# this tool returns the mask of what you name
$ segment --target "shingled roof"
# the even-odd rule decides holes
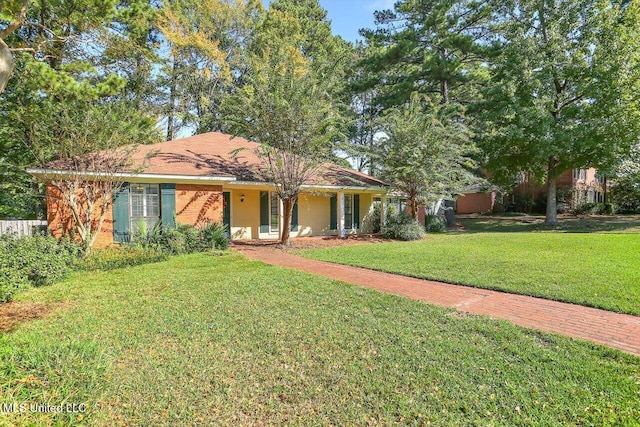
[[[266,169],[263,162],[256,154],[256,150],[260,145],[242,138],[216,132],[212,132],[155,144],[139,146],[132,156],[132,169],[141,169],[139,176],[156,175],[183,177],[200,177],[235,178],[235,181],[262,183],[267,182],[262,172]],[[355,170],[325,162],[309,184],[315,186],[358,187],[378,187],[389,186],[386,182]],[[47,169],[57,169],[55,162],[46,165]]]

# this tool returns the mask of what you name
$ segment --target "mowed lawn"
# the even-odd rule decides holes
[[[315,259],[381,270],[410,276],[535,296],[627,313],[640,315],[640,234],[572,233],[552,231],[535,232],[471,232],[432,234],[424,240],[413,242],[396,242],[298,251],[301,255]]]
[[[24,323],[0,337],[0,403],[86,404],[86,413],[0,413],[0,424],[19,425],[35,424],[142,425],[328,424],[501,425],[634,425],[640,418],[640,359],[618,351],[554,335],[531,331],[503,322],[459,312],[249,260],[237,254],[199,254],[173,258],[167,262],[89,275],[77,274],[62,283],[21,294],[21,304],[45,303],[57,308],[46,317]]]

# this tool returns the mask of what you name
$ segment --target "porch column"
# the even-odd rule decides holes
[[[284,217],[283,212],[284,214],[284,208],[282,199],[278,198],[279,206],[278,215],[279,213],[279,236],[282,236],[282,233],[284,229]]]
[[[337,195],[338,221],[338,235],[341,237],[345,237],[346,233],[345,226],[345,217],[344,196],[344,192],[340,191]]]
[[[381,232],[384,232],[384,230],[386,219],[386,198],[387,200],[386,194],[381,195],[380,216],[380,226]]]

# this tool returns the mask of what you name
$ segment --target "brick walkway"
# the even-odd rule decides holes
[[[270,246],[257,246],[243,245],[234,247],[235,250],[250,258],[262,261],[269,264],[293,268],[322,276],[403,296],[441,306],[453,307],[460,311],[474,313],[511,321],[517,325],[582,339],[616,348],[640,357],[640,317],[537,298],[413,278],[356,267],[346,266],[303,258]]]

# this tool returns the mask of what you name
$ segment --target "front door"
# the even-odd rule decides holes
[[[230,192],[223,192],[223,223],[225,226],[227,230],[227,234],[230,235],[230,219],[231,203]]]

